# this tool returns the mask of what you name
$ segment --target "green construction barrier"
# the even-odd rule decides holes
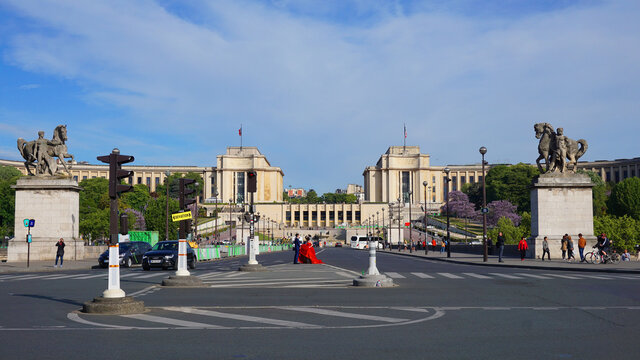
[[[220,251],[219,247],[205,247],[201,248],[197,248],[193,250],[196,252],[197,259],[200,261],[216,259],[220,259]]]
[[[129,236],[129,240],[132,241],[141,241],[149,243],[152,246],[156,244],[159,240],[159,235],[157,231],[130,231],[128,232]]]

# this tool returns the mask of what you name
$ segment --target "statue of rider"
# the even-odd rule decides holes
[[[551,163],[554,170],[557,169],[563,173],[566,169],[566,161],[565,161],[567,154],[566,136],[563,135],[563,128],[559,127],[556,132],[555,139],[556,143],[555,150],[552,155]]]

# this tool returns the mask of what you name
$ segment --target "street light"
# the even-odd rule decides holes
[[[488,249],[487,238],[486,233],[487,235],[486,220],[486,194],[485,171],[485,162],[484,157],[487,151],[486,147],[482,146],[479,151],[482,156],[482,177],[483,199],[483,206],[482,210],[483,220],[483,261],[486,262],[488,261]]]
[[[382,210],[382,240],[385,240],[385,221],[384,223],[385,218],[384,211],[385,211],[384,207],[380,210]],[[386,247],[386,241],[383,241],[383,247]]]
[[[165,171],[166,178],[165,176],[166,190],[166,215],[165,240],[169,241],[169,177],[171,173],[167,170],[168,171]]]
[[[425,199],[424,214],[424,218],[423,222],[424,228],[425,255],[429,254],[428,253],[427,236],[427,189],[428,183],[425,179],[425,181],[423,181]]]
[[[402,238],[400,227],[401,227],[401,207],[400,205],[402,200],[401,197],[398,197],[398,232],[399,236],[398,243],[398,247],[399,251],[401,251],[400,244],[401,241],[402,243],[403,247],[404,245],[404,241]]]
[[[215,219],[214,238],[214,245],[217,241],[217,236],[218,218],[218,205],[217,207],[218,201],[218,192],[216,191],[215,190],[213,194],[215,201]]]
[[[376,236],[380,237],[379,236],[379,231],[380,233],[379,226],[379,211],[376,211]]]
[[[412,221],[411,215],[412,201],[412,189],[408,191],[409,211],[409,219],[408,224],[409,222],[410,236],[410,252],[413,252],[415,249],[415,245],[412,236],[412,225],[411,221]]]
[[[447,229],[446,247],[447,251],[447,257],[450,258],[450,246],[451,242],[450,235],[450,230],[449,207],[448,199],[449,193],[449,184],[451,180],[449,177],[450,170],[447,166],[446,168],[445,166],[444,171],[446,175],[445,179],[446,187],[445,195],[446,207]]]
[[[231,245],[232,241],[232,209],[231,205],[233,201],[233,198],[230,198],[229,201],[229,242]]]

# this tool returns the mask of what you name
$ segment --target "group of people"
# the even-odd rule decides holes
[[[322,264],[323,262],[316,257],[316,253],[313,245],[311,237],[308,235],[306,236],[304,244],[301,242],[300,235],[296,232],[294,240],[294,248],[295,254],[293,263],[296,264],[302,263],[305,264]]]
[[[504,262],[503,259],[504,248],[506,240],[504,234],[500,231],[496,240],[496,247],[498,251],[498,262]],[[528,244],[525,238],[526,237],[522,237],[519,242],[517,248],[520,254],[521,261],[524,261],[528,248]]]

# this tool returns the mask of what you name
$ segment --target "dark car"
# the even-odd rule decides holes
[[[150,250],[151,248],[150,244],[140,241],[133,241],[129,242],[123,242],[119,243],[119,264],[126,267],[130,267],[134,264],[140,264],[142,261],[143,254]],[[99,257],[98,261],[100,266],[104,268],[108,267],[109,263],[109,250],[105,250]]]
[[[170,268],[177,269],[178,263],[178,241],[161,241],[157,243],[148,251],[142,256],[142,266],[143,270],[150,270],[151,267],[161,267],[162,269],[166,269]],[[188,242],[187,245],[187,264],[190,269],[195,269],[197,260],[195,253]]]

